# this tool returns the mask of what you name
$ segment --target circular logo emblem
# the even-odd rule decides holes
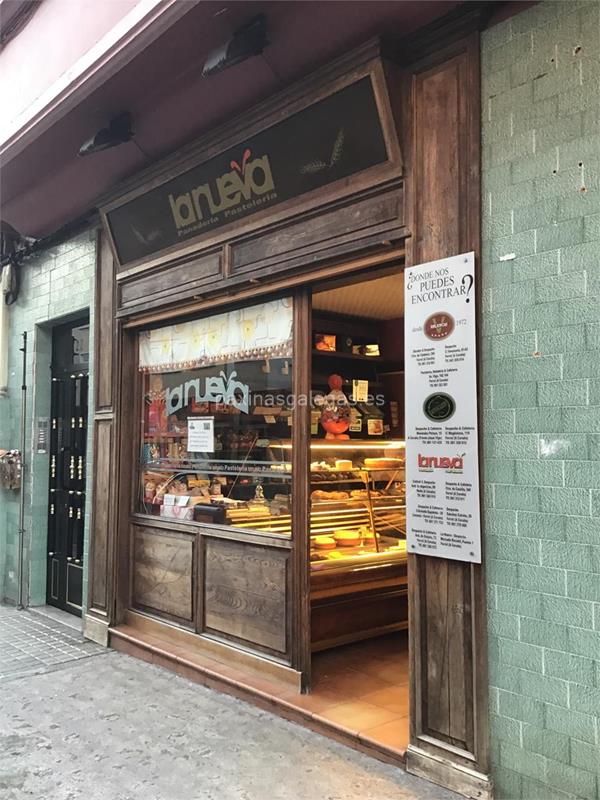
[[[424,324],[424,332],[427,337],[432,340],[436,340],[443,339],[451,335],[455,327],[455,322],[453,316],[446,312],[438,312],[428,317]]]
[[[423,405],[423,410],[426,417],[432,421],[437,422],[442,422],[451,418],[456,410],[456,404],[454,400],[450,395],[443,393],[436,393],[427,397]]]

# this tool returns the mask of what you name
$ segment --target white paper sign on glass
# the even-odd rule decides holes
[[[188,431],[187,452],[201,452],[210,453],[214,452],[214,417],[195,417],[193,418],[188,418]]]
[[[475,285],[474,252],[411,267],[405,269],[405,379],[407,546],[409,552],[477,563],[481,563],[481,545],[475,308]]]

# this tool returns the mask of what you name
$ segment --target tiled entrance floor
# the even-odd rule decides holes
[[[0,605],[0,680],[52,669],[63,663],[106,652],[104,648],[84,639],[80,631],[44,614],[29,610],[18,610],[13,607]]]
[[[402,632],[313,654],[313,689],[309,695],[285,694],[282,698],[289,704],[312,712],[316,720],[320,719],[370,744],[403,753],[407,747],[409,736],[409,696],[408,635]]]

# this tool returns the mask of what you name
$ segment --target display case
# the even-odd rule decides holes
[[[312,441],[311,446],[311,529],[310,533],[311,599],[311,620],[313,649],[318,650],[405,628],[408,624],[407,591],[404,441],[398,440],[350,440]]]

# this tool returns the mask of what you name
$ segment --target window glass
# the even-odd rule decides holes
[[[291,442],[292,384],[292,299],[282,299],[192,322],[140,333],[140,364],[143,402],[138,511],[172,520],[205,522],[285,535],[291,534],[291,448],[274,447],[283,440]]]

